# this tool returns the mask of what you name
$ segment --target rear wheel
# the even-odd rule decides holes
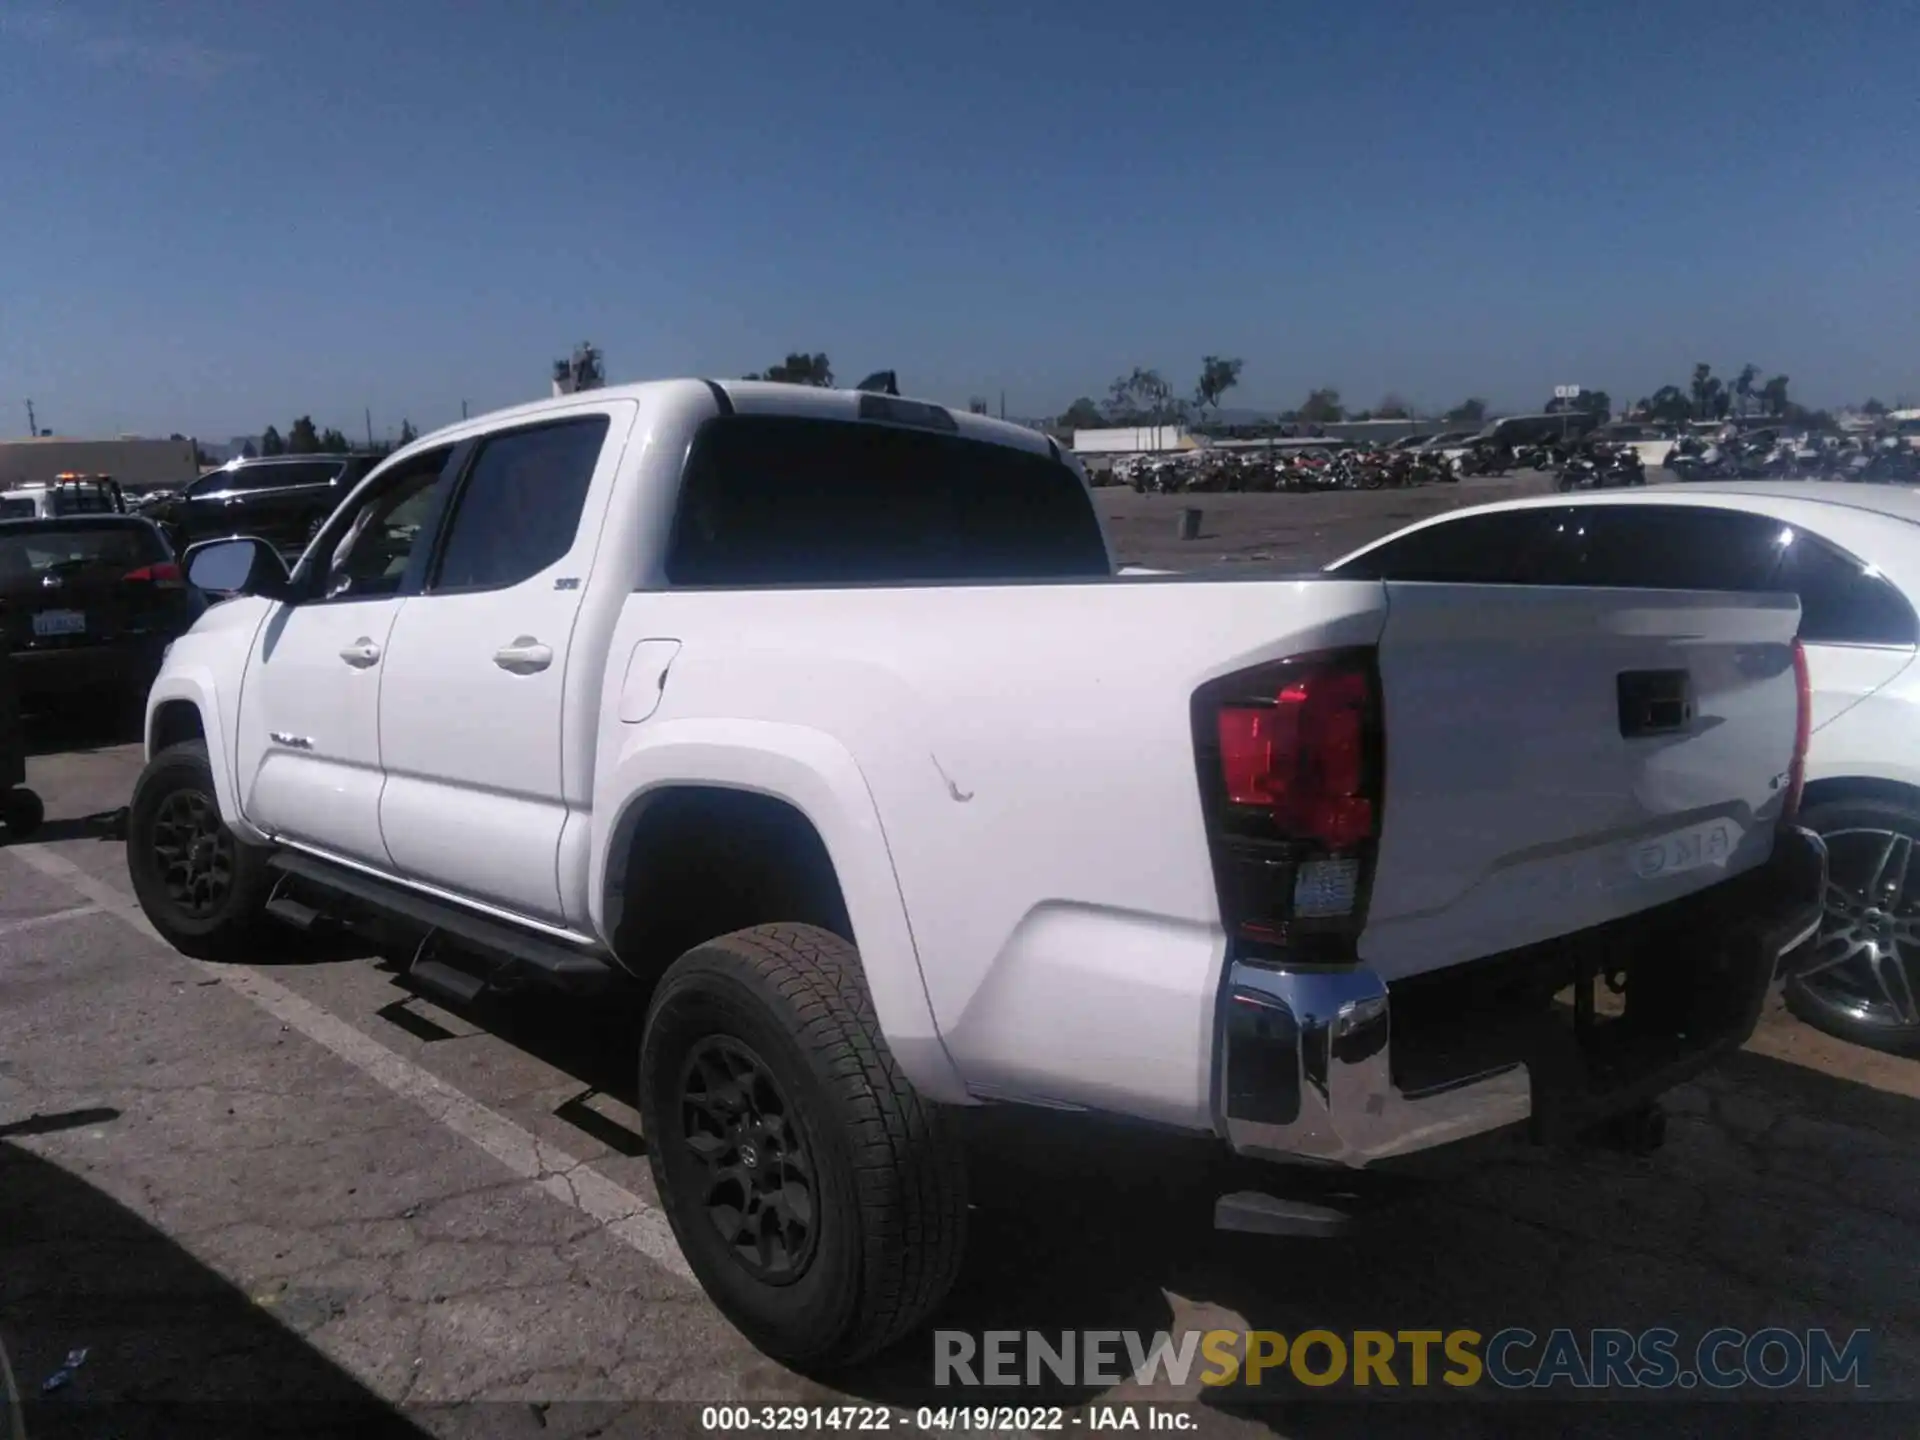
[[[44,819],[44,807],[40,797],[33,791],[20,786],[0,792],[0,824],[9,839],[25,839],[37,830]]]
[[[1860,799],[1811,806],[1800,822],[1823,836],[1829,850],[1829,879],[1820,931],[1799,958],[1785,988],[1785,1001],[1793,1014],[1825,1033],[1887,1053],[1920,1054],[1920,865],[1913,864],[1916,840],[1920,840],[1920,807],[1893,801]]]
[[[175,948],[198,959],[237,959],[258,936],[269,886],[266,851],[239,841],[220,817],[206,743],[196,740],[170,746],[151,759],[136,783],[128,815],[127,858],[135,893],[150,923]]]
[[[650,1164],[672,1227],[693,1271],[719,1308],[765,1353],[800,1368],[823,1373],[857,1362],[900,1339],[938,1307],[956,1278],[963,1246],[965,1207],[962,1153],[941,1112],[918,1096],[897,1069],[878,1026],[854,948],[838,936],[810,926],[778,925],[740,931],[700,945],[675,962],[657,988],[642,1043],[639,1089]]]

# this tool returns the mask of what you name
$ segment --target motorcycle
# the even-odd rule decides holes
[[[1636,452],[1626,448],[1573,453],[1560,464],[1556,478],[1556,488],[1563,492],[1589,489],[1622,488],[1646,484],[1644,466]]]

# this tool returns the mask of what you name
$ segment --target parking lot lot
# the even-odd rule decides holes
[[[239,1432],[291,1403],[362,1406],[438,1433],[610,1434],[701,1429],[700,1404],[851,1401],[917,1407],[935,1398],[931,1337],[919,1336],[834,1390],[790,1374],[746,1346],[690,1281],[654,1197],[633,1097],[637,1014],[525,996],[461,1014],[409,993],[387,960],[297,937],[237,968],[189,962],[155,940],[138,913],[110,821],[140,769],[137,745],[41,730],[28,775],[49,813],[42,834],[0,852],[0,1324],[14,1372],[30,1395],[78,1348],[88,1356],[40,1413],[126,1401],[204,1404]],[[1144,1131],[1093,1134],[1034,1115],[970,1114],[974,1223],[967,1269],[940,1325],[968,1331],[1498,1329],[1871,1330],[1870,1398],[1839,1417],[1811,1404],[1860,1396],[1801,1392],[1717,1419],[1669,1394],[1617,1411],[1591,1402],[1555,1419],[1562,1431],[1604,1433],[1912,1431],[1920,1369],[1920,1063],[1881,1057],[1811,1032],[1774,1006],[1743,1055],[1672,1097],[1669,1140],[1656,1155],[1549,1155],[1501,1140],[1452,1158],[1354,1238],[1315,1242],[1214,1234],[1210,1206],[1222,1190],[1257,1182],[1206,1147]],[[1399,492],[1099,497],[1124,563],[1308,568],[1436,509],[1540,490],[1537,476]],[[1354,1392],[1173,1390],[1136,1381],[1112,1391],[1036,1390],[1024,1398],[1072,1407],[1143,1396],[1196,1402],[1205,1433],[1332,1435],[1510,1433],[1470,1397],[1421,1392],[1440,1412]],[[1177,540],[1174,519],[1189,506],[1204,511],[1199,539]]]

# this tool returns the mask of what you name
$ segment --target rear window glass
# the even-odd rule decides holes
[[[667,566],[673,584],[722,586],[1070,578],[1108,575],[1110,564],[1092,502],[1077,477],[1060,461],[994,444],[884,424],[782,417],[740,416],[711,420],[700,431],[689,453]]]
[[[124,566],[131,568],[169,558],[160,534],[147,525],[72,526],[41,525],[0,531],[0,582],[58,571],[80,571],[98,567]]]
[[[10,519],[33,518],[37,514],[35,501],[29,498],[0,498],[0,519]]]
[[[1920,622],[1898,590],[1878,572],[1812,536],[1800,532],[1786,546],[1774,583],[1777,588],[1795,590],[1802,602],[1801,639],[1811,643],[1911,646],[1920,640]]]

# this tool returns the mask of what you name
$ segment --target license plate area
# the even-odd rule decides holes
[[[1525,1064],[1531,1074],[1535,1117],[1545,1129],[1573,1122],[1644,1086],[1673,1084],[1662,1077],[1749,1034],[1765,992],[1772,961],[1742,926],[1740,917],[1758,909],[1760,874],[1749,883],[1737,881],[1586,933],[1391,983],[1393,1081],[1405,1094],[1433,1093],[1509,1065]]]
[[[34,636],[44,638],[85,634],[87,628],[85,612],[74,610],[44,610],[32,616]]]

